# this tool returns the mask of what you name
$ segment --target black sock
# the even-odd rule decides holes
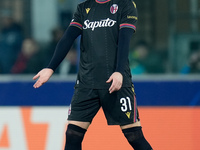
[[[147,141],[144,137],[143,133],[141,129],[141,127],[131,127],[133,128],[123,129],[122,131],[130,144],[134,149],[135,150],[153,150],[149,143]]]
[[[65,150],[81,150],[83,138],[85,134],[86,131],[87,130],[80,127],[72,124],[69,124],[66,132],[66,137]]]

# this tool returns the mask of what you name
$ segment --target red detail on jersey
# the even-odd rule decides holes
[[[72,114],[71,113],[71,105],[69,106],[68,115]]]
[[[120,29],[125,27],[130,28],[134,28],[132,29],[136,30],[136,26],[135,26],[131,24],[125,23],[120,25]]]
[[[110,8],[110,12],[113,14],[115,14],[118,10],[118,5],[117,4],[113,4]]]
[[[102,1],[96,0],[96,2],[101,4],[109,2],[111,0],[106,0]]]
[[[83,26],[79,23],[75,22],[71,22],[70,25],[71,27],[71,25],[74,26],[78,27],[82,29]]]
[[[134,94],[134,122],[136,122],[138,118],[137,117],[137,107],[136,100],[136,96]]]

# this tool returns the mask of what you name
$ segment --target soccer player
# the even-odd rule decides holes
[[[129,46],[130,39],[136,30],[137,12],[135,3],[131,0],[87,0],[80,4],[79,4],[70,25],[61,39],[58,43],[53,57],[48,67],[40,71],[33,79],[39,78],[34,85],[35,88],[39,88],[43,84],[48,81],[50,77],[69,51],[75,39],[81,34],[80,59],[79,70],[76,82],[74,94],[71,103],[70,113],[68,117],[68,127],[66,133],[66,139],[65,150],[81,150],[81,147],[84,135],[97,112],[102,107],[107,120],[108,125],[119,125],[121,128],[123,133],[132,147],[136,150],[153,150],[145,138],[142,131],[137,108],[133,84],[132,84],[128,58]]]

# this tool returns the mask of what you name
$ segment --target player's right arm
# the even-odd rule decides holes
[[[82,24],[81,10],[79,4],[73,18],[73,19],[68,28],[65,32],[63,36],[60,40],[57,45],[53,56],[47,68],[42,69],[38,74],[33,77],[34,80],[38,79],[34,85],[33,86],[34,88],[38,88],[43,85],[43,84],[49,80],[53,73],[65,57],[69,51],[74,41],[78,36],[82,34]]]
[[[33,87],[36,88],[38,88],[43,85],[43,84],[49,80],[53,73],[65,57],[69,51],[75,39],[80,35],[82,31],[81,29],[74,26],[69,26],[69,27],[66,31],[61,39],[58,43],[55,50],[54,54],[47,68],[42,69],[38,74],[33,77],[33,81],[34,80],[38,79],[34,85]]]

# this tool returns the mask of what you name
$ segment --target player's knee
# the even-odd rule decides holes
[[[130,128],[135,127],[140,127],[141,125],[140,121],[138,121],[136,122],[131,124],[120,126],[120,128],[123,129],[121,130]]]
[[[74,121],[68,121],[68,124],[72,124],[87,130],[90,124],[90,122]]]
[[[135,150],[152,150],[152,148],[145,138],[143,134],[142,130],[141,128],[143,127],[134,127],[125,129],[122,130],[125,136],[130,144],[134,149]]]
[[[66,139],[65,150],[81,150],[81,144],[83,140],[84,134],[85,136],[86,129],[84,129],[78,126],[71,124],[69,124],[66,132]]]

